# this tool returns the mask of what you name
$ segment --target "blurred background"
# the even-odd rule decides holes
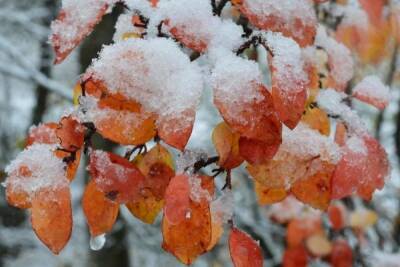
[[[79,76],[91,62],[103,45],[111,42],[114,31],[114,25],[123,8],[117,5],[96,27],[94,32],[60,65],[53,66],[53,53],[48,41],[50,24],[57,14],[61,1],[51,0],[0,0],[0,181],[5,178],[4,168],[24,146],[24,139],[30,126],[42,122],[57,121],[65,110],[72,108],[72,89]],[[53,255],[40,243],[31,229],[27,212],[8,206],[4,197],[4,187],[0,188],[0,266],[18,267],[23,266],[58,266],[180,266],[175,258],[161,250],[160,217],[154,225],[145,225],[131,215],[126,209],[122,208],[118,221],[111,233],[107,235],[107,242],[101,251],[91,251],[89,244],[89,234],[80,204],[87,173],[83,167],[86,159],[84,159],[78,175],[72,184],[74,220],[72,239],[58,257]],[[391,87],[391,102],[386,110],[380,111],[358,102],[352,103],[377,138],[381,141],[390,157],[392,168],[392,176],[383,190],[375,194],[373,201],[368,203],[356,198],[350,198],[344,201],[349,209],[366,208],[374,211],[378,216],[378,221],[365,231],[371,253],[359,251],[355,258],[355,266],[400,266],[399,246],[400,242],[400,179],[398,168],[400,149],[400,119],[399,112],[400,98],[399,83],[400,79],[397,43],[392,31],[375,36],[379,43],[375,49],[379,57],[368,60],[357,60],[357,73],[353,84],[366,74],[376,74]],[[235,193],[235,223],[259,241],[270,266],[279,266],[285,244],[285,227],[271,220],[268,214],[269,207],[259,207],[254,195],[251,181],[246,176],[244,171],[240,169],[233,174]],[[189,148],[202,149],[210,155],[215,155],[210,138],[213,127],[221,120],[215,109],[211,106],[210,95],[208,91],[204,95]],[[194,266],[231,266],[225,235],[215,249],[197,260]],[[335,1],[331,1],[318,9],[319,14],[323,16],[324,9],[329,10]],[[393,265],[382,265],[382,257],[394,257]],[[310,266],[329,266],[319,260],[313,260]],[[223,183],[222,179],[217,181],[219,189]],[[353,233],[347,233],[350,239]],[[106,142],[101,146],[109,146]]]

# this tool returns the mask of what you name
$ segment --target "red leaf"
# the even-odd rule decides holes
[[[136,166],[124,158],[114,154],[97,150],[91,153],[89,167],[91,177],[95,181],[97,188],[103,192],[106,197],[121,204],[133,201],[139,198],[142,190],[145,178]]]
[[[85,6],[85,1],[73,2],[75,4],[64,7],[60,12],[57,18],[52,24],[52,34],[50,39],[56,54],[55,64],[61,63],[69,54],[85,37],[91,33],[94,28],[101,20],[103,16],[107,11],[109,7],[108,2],[114,2],[112,1],[99,0],[99,1],[90,1],[90,7]]]
[[[247,234],[243,232],[236,228],[232,228],[229,237],[229,248],[232,261],[235,267],[256,267],[263,266],[263,258],[261,249],[257,242],[254,240]]]

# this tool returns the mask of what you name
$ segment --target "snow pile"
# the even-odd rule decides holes
[[[5,187],[11,187],[11,191],[16,193],[23,192],[31,198],[35,192],[41,189],[48,188],[54,188],[68,185],[69,182],[65,175],[66,164],[62,160],[54,155],[57,146],[45,144],[33,144],[20,153],[15,160],[12,161],[5,169],[9,176],[5,182]]]
[[[221,53],[217,56],[218,60],[212,72],[211,79],[211,84],[214,91],[214,99],[218,102],[223,103],[227,111],[232,113],[229,117],[236,117],[236,120],[244,123],[248,123],[245,118],[241,118],[241,114],[248,109],[249,105],[260,102],[265,98],[259,91],[259,86],[262,82],[261,77],[261,73],[257,64],[253,61],[247,60],[236,56],[232,53]]]
[[[254,24],[259,28],[283,32],[286,36],[289,35],[302,43],[306,41],[311,35],[315,34],[315,30],[317,21],[312,1],[308,0],[282,0],[278,1],[274,0],[244,0],[242,10],[250,20]]]
[[[388,105],[389,101],[390,94],[389,87],[385,86],[380,79],[380,78],[374,75],[366,77],[359,83],[354,87],[353,92],[353,96],[362,101],[370,104],[380,109],[384,109]]]
[[[111,93],[120,93],[129,99],[137,102],[141,104],[145,111],[157,114],[159,117],[157,122],[160,124],[174,120],[176,124],[175,129],[179,127],[183,128],[190,127],[193,122],[194,118],[192,114],[199,103],[203,87],[203,82],[201,70],[195,63],[191,63],[188,58],[173,41],[162,38],[145,40],[141,39],[130,39],[105,47],[101,52],[98,59],[94,61],[92,65],[87,71],[87,75],[92,75],[92,77],[103,82]]]
[[[161,1],[158,6],[157,12],[152,23],[157,23],[162,20],[166,23],[162,27],[171,32],[175,29],[178,34],[183,36],[184,41],[189,42],[194,42],[198,40],[203,43],[203,48],[216,47],[224,47],[230,50],[238,48],[243,41],[241,36],[243,32],[240,26],[237,25],[230,20],[223,20],[217,16],[213,16],[210,1],[206,0],[169,0],[165,1]]]

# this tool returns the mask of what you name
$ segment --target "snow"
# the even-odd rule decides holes
[[[249,14],[253,14],[261,20],[268,17],[272,18],[269,20],[278,20],[282,30],[289,30],[295,38],[303,38],[304,31],[299,27],[299,21],[301,21],[303,25],[306,25],[310,27],[314,27],[318,21],[316,19],[312,1],[308,0],[282,0],[278,1],[274,0],[246,0],[242,3]],[[267,21],[269,19],[265,19]]]
[[[201,183],[201,177],[197,175],[190,175],[188,180],[190,189],[190,199],[196,202],[200,202],[201,200],[205,200],[208,202],[212,200],[212,196],[210,194],[207,189],[202,188]]]
[[[52,32],[51,41],[57,52],[57,61],[61,61],[83,38],[91,32],[92,28],[96,25],[108,8],[114,5],[119,0],[62,0],[62,9],[57,20],[53,21],[51,26]]]
[[[66,165],[63,160],[55,156],[54,152],[57,146],[45,144],[33,144],[20,153],[4,170],[8,173],[8,177],[5,182],[6,187],[11,186],[12,190],[18,192],[26,192],[31,199],[34,193],[41,189],[50,187],[53,188],[64,186],[68,186],[69,182],[65,175],[65,171]]]
[[[329,60],[329,64],[332,77],[336,82],[340,88],[334,88],[340,91],[343,90],[346,83],[350,81],[354,74],[354,63],[349,50],[342,44],[338,42],[327,34],[326,30],[323,26],[319,26],[317,30],[315,45],[320,47],[325,50],[328,54]]]
[[[48,127],[44,124],[40,123],[40,124],[36,126],[34,125],[29,128],[28,132],[28,136],[34,140],[35,140],[35,143],[48,143],[50,140],[50,143],[58,143],[59,140],[56,134],[56,130],[49,127]]]
[[[211,85],[214,91],[214,99],[219,102],[223,103],[227,111],[232,112],[231,117],[236,117],[237,120],[246,123],[245,118],[241,118],[241,114],[247,109],[249,104],[256,103],[261,101],[265,98],[259,91],[258,85],[262,83],[261,73],[258,66],[255,62],[238,57],[232,53],[221,50],[214,56],[218,59],[211,75]]]
[[[374,75],[371,75],[366,77],[354,87],[353,92],[353,96],[380,109],[384,108],[388,105],[390,96],[390,91],[389,87],[384,85],[380,79],[380,78]]]
[[[139,36],[142,34],[143,28],[133,26],[132,19],[133,14],[131,13],[127,13],[129,14],[122,14],[119,16],[115,26],[115,32],[113,38],[114,42],[117,42],[121,40],[125,40],[126,34],[136,34]]]
[[[268,32],[264,35],[267,41],[268,46],[272,50],[273,56],[272,60],[273,72],[274,79],[280,86],[280,90],[289,91],[298,89],[302,90],[303,87],[301,85],[306,83],[308,81],[308,77],[304,70],[304,63],[302,51],[297,43],[290,38],[285,37],[280,33]]]
[[[320,91],[317,97],[318,106],[325,110],[328,114],[341,117],[339,118],[344,121],[348,128],[351,133],[354,133],[359,135],[363,135],[367,133],[367,129],[365,125],[361,119],[355,111],[354,111],[348,106],[343,102],[347,95],[343,93],[338,92],[333,89],[326,89]]]
[[[193,174],[194,169],[193,168],[194,164],[198,161],[204,160],[203,161],[207,160],[208,157],[206,152],[202,150],[198,149],[199,150],[186,150],[182,153],[180,153],[176,159],[176,172],[177,174],[184,173]]]
[[[234,209],[234,196],[232,191],[228,189],[227,189],[222,192],[222,195],[218,197],[218,198],[211,202],[210,207],[212,217],[212,221],[218,223],[225,223],[232,218]]]
[[[201,70],[196,63],[191,63],[188,58],[173,41],[161,38],[147,40],[139,39],[129,39],[103,48],[98,58],[87,71],[87,75],[93,75],[94,78],[104,82],[111,93],[120,93],[129,99],[139,102],[146,111],[158,114],[158,123],[174,120],[176,124],[170,131],[180,127],[183,129],[191,126],[194,119],[186,114],[194,111],[199,103],[203,88],[203,82]]]
[[[275,159],[279,158],[286,153],[290,154],[301,159],[308,159],[316,157],[323,161],[329,162],[334,164],[338,162],[340,158],[340,150],[337,144],[330,138],[328,136],[322,135],[317,131],[310,128],[304,123],[299,123],[297,127],[293,131],[285,127],[283,128],[282,137],[283,141],[277,153],[274,158]]]
[[[346,141],[346,148],[350,150],[355,153],[365,156],[368,154],[368,150],[363,139],[359,137],[354,135],[355,136],[352,136],[348,139]]]
[[[213,16],[210,1],[206,0],[169,0],[165,1],[161,1],[158,6],[156,18],[152,24],[162,20],[167,21],[162,27],[168,30],[175,28],[183,32],[188,39],[194,39],[204,41],[208,46],[215,47],[224,47],[230,50],[238,48],[243,41],[241,36],[243,32],[240,26],[236,25],[232,20],[228,19],[223,20],[217,16]]]

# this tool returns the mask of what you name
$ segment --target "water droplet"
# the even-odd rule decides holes
[[[105,234],[103,234],[93,237],[90,238],[90,246],[91,250],[97,251],[98,250],[102,249],[106,241],[106,239]]]
[[[185,215],[186,219],[190,219],[191,217],[191,212],[189,211],[187,211]]]

